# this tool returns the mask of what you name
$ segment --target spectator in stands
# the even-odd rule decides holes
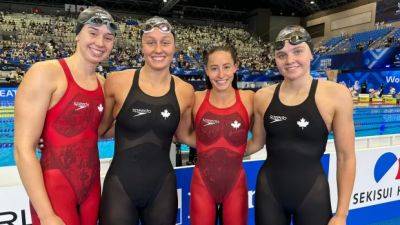
[[[389,47],[392,46],[392,45],[394,41],[394,37],[391,35],[387,37],[386,40],[386,41],[384,45],[385,47]]]
[[[24,73],[20,67],[18,67],[17,66],[16,71],[17,76],[22,76],[20,77],[24,76]]]
[[[359,51],[363,51],[364,49],[364,44],[362,43],[357,43],[356,45],[356,49]]]

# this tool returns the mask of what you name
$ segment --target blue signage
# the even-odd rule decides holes
[[[0,101],[3,102],[7,101],[8,102],[14,102],[15,96],[16,96],[17,88],[15,87],[0,87]]]

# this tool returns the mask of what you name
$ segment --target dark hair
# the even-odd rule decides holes
[[[235,48],[233,46],[227,45],[223,45],[225,46],[215,46],[208,50],[205,55],[204,58],[205,67],[207,66],[209,58],[210,55],[218,51],[220,51],[229,52],[235,64],[238,62],[237,52]],[[232,87],[235,89],[238,89],[237,84],[238,78],[236,73],[235,72],[232,83]],[[212,85],[210,80],[208,76],[205,73],[206,87],[208,89],[212,89]]]

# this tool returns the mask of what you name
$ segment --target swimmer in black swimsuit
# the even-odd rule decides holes
[[[145,66],[137,70],[129,70],[113,73],[107,80],[105,85],[106,107],[104,120],[106,125],[100,127],[102,133],[116,120],[115,129],[115,154],[105,179],[101,205],[100,220],[100,225],[135,225],[140,221],[142,225],[174,225],[177,213],[176,177],[169,159],[169,152],[173,135],[181,136],[181,132],[189,131],[191,120],[191,112],[194,96],[193,89],[191,85],[170,74],[169,69],[175,49],[175,37],[171,26],[166,20],[159,17],[153,17],[146,22],[141,32],[142,38],[142,49],[145,60]]]
[[[255,95],[254,109],[255,119],[253,131],[254,139],[249,141],[247,154],[250,154],[262,148],[266,143],[267,159],[258,174],[256,190],[256,201],[255,208],[257,225],[290,225],[292,218],[295,225],[345,225],[355,174],[354,131],[352,108],[352,98],[346,87],[329,81],[321,81],[313,80],[310,74],[310,63],[312,59],[312,54],[310,46],[311,40],[310,36],[305,29],[299,26],[288,26],[281,31],[275,41],[275,60],[278,68],[285,79],[282,83],[261,89]],[[332,218],[329,187],[327,179],[322,169],[320,159],[325,150],[328,134],[331,129],[334,133],[338,163],[338,205],[336,213]]]

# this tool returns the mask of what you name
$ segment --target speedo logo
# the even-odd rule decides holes
[[[77,108],[76,107],[75,111],[78,111],[85,108],[89,107],[89,103],[83,102],[75,102],[73,103]]]
[[[151,110],[147,109],[141,109],[133,108],[132,111],[133,113],[137,113],[132,117],[135,117],[145,115],[151,113]]]
[[[202,120],[204,123],[203,127],[204,126],[209,126],[219,124],[219,120],[212,120],[203,118]]]
[[[288,119],[286,118],[288,117],[282,116],[269,115],[271,116],[269,117],[272,121],[270,123],[280,122]]]

